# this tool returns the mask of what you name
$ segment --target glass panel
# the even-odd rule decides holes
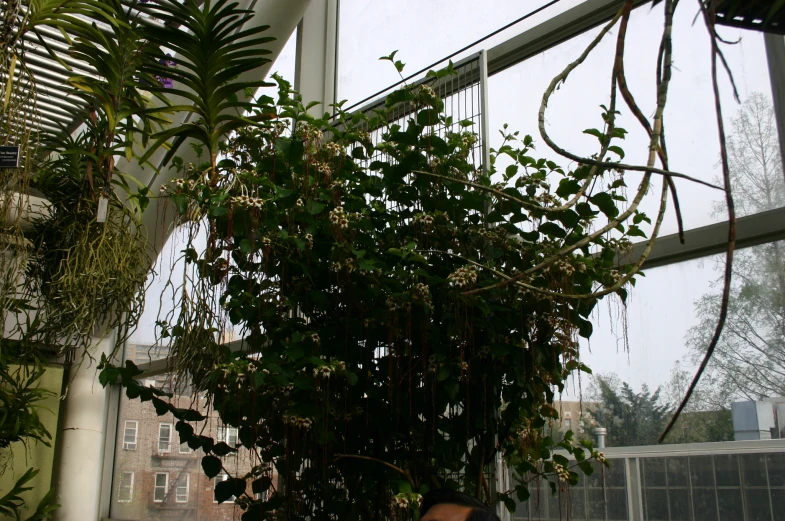
[[[666,485],[665,472],[665,462],[664,458],[648,458],[640,460],[643,466],[643,475],[645,486],[650,487],[663,487]]]
[[[172,424],[159,424],[159,433],[158,448],[159,452],[171,452],[171,436]]]
[[[670,517],[671,521],[691,521],[691,512],[689,495],[689,491],[686,489],[677,489],[669,488]]]
[[[687,466],[687,458],[677,457],[675,458],[667,458],[666,461],[668,485],[669,488],[687,486],[687,475],[688,471]]]
[[[768,471],[769,481],[769,487],[785,487],[785,453],[778,453],[776,454],[768,454],[766,457],[766,463]],[[785,422],[785,417],[782,421]]]
[[[744,515],[743,504],[741,494],[741,490],[737,489],[725,489],[718,492],[718,503],[719,507],[720,521],[738,521],[744,519]]]
[[[764,455],[756,454],[747,454],[740,457],[741,461],[742,473],[745,487],[766,487],[768,484],[767,480]]]
[[[747,521],[771,521],[771,506],[769,502],[769,495],[767,490],[751,489],[745,490],[745,501]]]
[[[717,506],[717,498],[714,488],[707,489],[697,488],[693,488],[692,493],[693,507],[696,521],[717,521],[718,517]]]
[[[168,473],[158,473],[155,475],[154,496],[154,502],[164,502],[166,498],[166,494],[168,486]]]
[[[669,521],[668,506],[667,491],[664,489],[652,489],[648,488],[644,490],[645,508],[645,519],[648,521]]]
[[[587,492],[588,505],[589,509],[589,515],[588,517],[589,521],[605,521],[605,510],[606,498],[603,489],[589,488]]]
[[[785,490],[781,489],[773,489],[770,491],[771,495],[771,503],[774,507],[773,512],[773,521],[785,521],[785,507],[782,506],[785,505]]]
[[[185,474],[184,476],[180,478],[176,491],[176,503],[184,503],[188,502],[189,494],[189,482],[190,484],[189,474]]]
[[[690,457],[689,460],[691,479],[692,487],[714,487],[714,473],[712,457],[710,456],[702,456],[698,457]]]
[[[622,488],[611,488],[607,490],[607,519],[615,521],[626,521],[628,518],[626,496],[626,490]]]
[[[128,450],[136,450],[137,440],[137,434],[138,422],[134,421],[126,421],[124,427],[123,449]]]
[[[729,89],[723,84],[721,93],[727,120],[726,128],[731,144],[729,152],[738,198],[750,202],[739,211],[743,215],[785,205],[785,195],[776,125],[771,107],[771,89],[763,33],[723,27],[723,36],[740,43],[728,47],[727,59],[739,86],[742,106],[736,104]],[[705,94],[710,87],[710,42],[702,28],[695,25],[695,11],[686,4],[679,4],[675,15],[673,31],[675,66],[666,108],[665,122],[671,168],[691,173],[710,183],[719,177],[718,161],[719,153],[713,97]],[[537,126],[542,94],[554,77],[579,56],[601,30],[596,29],[561,44],[491,77],[489,95],[491,129],[496,130],[507,122],[512,129],[534,136],[538,152],[564,166],[565,162],[542,143]],[[548,131],[555,142],[574,153],[587,156],[594,152],[595,138],[582,134],[583,129],[600,128],[602,122],[596,109],[601,104],[607,104],[616,39],[611,35],[606,37],[551,98],[545,116]],[[644,113],[649,117],[655,110],[656,97],[654,77],[663,18],[661,8],[633,10],[630,21],[625,53],[627,83]],[[685,227],[692,228],[726,220],[722,192],[688,182],[675,180],[679,196],[692,202],[683,209]],[[624,104],[619,102],[617,124],[629,131],[622,146],[626,154],[625,162],[645,165],[648,152],[648,137]],[[663,224],[662,233],[675,233],[677,229],[674,213],[669,211]],[[654,197],[644,204],[644,210],[650,213],[655,209]],[[493,133],[492,147],[498,148],[502,139]],[[753,185],[742,181],[748,174],[756,180]],[[523,87],[532,95],[522,96],[518,94]]]
[[[582,483],[575,487],[570,489],[569,501],[569,519],[580,520],[584,520],[586,517],[586,507],[585,488]]]
[[[717,486],[721,487],[730,486],[740,486],[740,481],[738,455],[715,455],[714,457],[715,471]]]
[[[133,492],[134,472],[121,472],[119,480],[117,494],[118,501],[123,502],[128,502],[132,500]]]
[[[395,2],[382,2],[370,0],[341,0],[340,5],[340,26],[338,52],[338,99],[347,99],[353,104],[400,80],[394,68],[388,62],[379,62],[378,58],[398,49],[396,57],[407,64],[404,74],[410,74],[444,57],[495,30],[547,4],[549,0],[489,0],[481,5],[472,0],[462,0],[423,2],[419,0],[399,0]],[[454,60],[483,48],[489,48],[584,1],[582,0],[562,0],[557,4],[507,30],[478,46],[459,55]]]

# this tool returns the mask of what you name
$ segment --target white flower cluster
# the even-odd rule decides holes
[[[469,148],[473,146],[478,140],[477,136],[472,133],[466,132],[461,134],[461,146],[464,148]]]
[[[297,135],[302,139],[307,142],[318,142],[323,138],[323,134],[321,130],[310,124],[303,122],[299,122],[297,130]]]
[[[432,306],[432,302],[430,290],[429,286],[423,283],[416,283],[413,289],[414,296],[422,301],[425,306],[430,307]]]
[[[411,506],[412,507],[416,504],[418,507],[421,506],[423,498],[422,495],[415,493],[400,493],[393,497],[393,503],[395,507],[402,509],[407,509]]]
[[[432,225],[434,221],[434,217],[426,213],[418,213],[413,219],[414,224],[421,224],[426,228]]]
[[[477,272],[475,267],[470,266],[468,267],[463,267],[459,268],[448,276],[448,280],[458,287],[464,287],[474,283],[477,281]]]
[[[295,426],[299,428],[309,429],[313,423],[311,419],[307,418],[303,418],[293,415],[285,415],[282,417],[284,424]]]
[[[314,165],[317,171],[326,177],[328,177],[332,175],[332,170],[330,166],[326,163],[320,162],[315,162]]]
[[[192,191],[201,185],[194,180],[188,180],[181,178],[179,178],[172,181],[171,184],[162,184],[159,189],[162,194],[170,189],[174,190],[187,190]]]
[[[314,344],[318,346],[318,344],[319,346],[321,341],[319,336],[318,333],[315,332],[311,334],[311,340]]]
[[[237,196],[231,197],[229,200],[230,204],[237,206],[248,208],[263,208],[265,200],[261,198],[255,197],[245,194],[242,194]]]
[[[562,465],[558,463],[554,463],[554,472],[558,478],[562,482],[566,482],[569,480],[570,474],[568,470]]]
[[[596,452],[592,453],[592,457],[601,463],[605,463],[607,460],[607,458],[603,452]]]
[[[623,279],[623,275],[617,270],[611,270],[610,273],[611,278],[614,280],[614,284],[619,282]]]
[[[324,144],[322,148],[326,153],[332,156],[339,156],[343,154],[344,150],[342,146],[337,143],[333,142],[329,142]]]
[[[556,263],[556,267],[562,272],[569,276],[575,272],[575,267],[565,260],[561,260]]]
[[[329,218],[332,223],[337,226],[341,228],[348,228],[349,222],[344,210],[341,206],[339,206],[329,212]]]
[[[328,365],[317,367],[313,369],[313,373],[314,377],[319,378],[329,378],[332,372],[332,368]]]

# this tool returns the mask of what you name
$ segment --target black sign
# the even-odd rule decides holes
[[[19,162],[19,156],[20,150],[19,146],[0,146],[0,168],[18,168]]]

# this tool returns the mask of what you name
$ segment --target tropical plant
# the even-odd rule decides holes
[[[125,173],[116,168],[117,157],[133,158],[135,145],[145,146],[150,135],[168,121],[162,116],[162,109],[151,104],[149,93],[144,90],[157,80],[143,71],[144,67],[157,58],[157,50],[146,36],[147,25],[135,4],[126,7],[118,0],[103,3],[103,9],[112,13],[112,23],[101,26],[84,22],[72,23],[67,27],[71,41],[68,53],[96,75],[75,75],[68,80],[74,90],[73,119],[83,125],[73,136],[69,127],[56,134],[42,137],[42,158],[33,181],[36,188],[46,196],[49,206],[47,215],[37,220],[28,236],[34,251],[28,263],[26,282],[29,301],[39,304],[40,314],[30,326],[20,323],[20,328],[30,339],[70,349],[90,347],[93,337],[107,330],[118,329],[117,346],[125,340],[123,332],[133,328],[142,307],[144,285],[149,258],[146,233],[141,224],[141,215],[147,203],[147,189]]]
[[[386,110],[370,117],[340,112],[336,122],[311,117],[285,80],[278,78],[279,100],[261,97],[256,108],[262,114],[274,114],[277,122],[241,128],[225,145],[226,158],[216,163],[218,183],[204,173],[212,164],[183,166],[183,178],[161,188],[184,218],[196,207],[206,218],[190,222],[187,241],[203,226],[208,235],[207,247],[200,251],[192,240],[184,248],[184,259],[194,281],[211,289],[198,293],[213,320],[162,320],[163,335],[184,346],[173,367],[205,394],[225,424],[239,428],[240,448],[198,434],[203,415],[172,406],[160,390],[144,388],[133,379],[135,367],[115,368],[104,361],[103,382],[122,381],[130,397],[153,401],[158,413],[173,412],[181,439],[205,452],[203,468],[211,478],[224,470],[221,456],[247,449],[264,461],[245,476],[233,476],[215,489],[220,501],[235,496],[247,511],[245,519],[272,518],[280,511],[290,518],[388,518],[399,505],[408,505],[429,487],[460,486],[489,502],[501,500],[513,507],[512,494],[525,498],[527,473],[551,476],[555,485],[578,480],[565,457],[551,451],[566,448],[589,473],[592,454],[567,436],[559,445],[541,433],[543,425],[558,414],[550,404],[570,373],[587,369],[579,362],[576,335],[590,336],[589,315],[599,297],[591,294],[598,284],[626,297],[618,283],[627,276],[614,267],[615,251],[628,242],[627,234],[582,241],[596,221],[618,217],[624,182],[608,171],[609,181],[589,194],[580,184],[595,169],[586,165],[568,173],[553,163],[532,158],[532,139],[509,132],[491,161],[503,156],[513,163],[505,169],[501,187],[490,182],[497,169],[479,169],[471,152],[477,140],[469,121],[454,121],[443,114],[444,103],[428,85],[404,88],[389,97]],[[512,490],[494,494],[485,474],[500,452],[517,468],[522,481]],[[217,343],[223,317],[247,333],[248,353],[233,353]],[[417,107],[404,124],[385,124],[399,106]],[[530,270],[529,278],[497,286],[500,278]],[[585,198],[576,209],[557,209],[580,192]],[[546,262],[570,244],[578,244],[574,253]],[[245,480],[255,494],[273,490],[268,501],[253,500]],[[182,298],[188,306],[195,293],[185,286]],[[281,478],[280,489],[270,479],[273,465]],[[381,127],[377,143],[367,131]]]

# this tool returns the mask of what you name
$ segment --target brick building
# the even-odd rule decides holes
[[[233,502],[217,503],[214,499],[214,489],[217,482],[228,477],[224,473],[211,480],[205,476],[201,466],[202,450],[194,451],[180,441],[175,426],[177,419],[170,414],[158,417],[152,404],[123,398],[120,404],[115,464],[113,476],[111,514],[112,519],[134,521],[157,519],[189,521],[227,521],[239,518],[241,511]],[[224,427],[215,413],[206,410],[204,399],[189,395],[190,391],[179,391],[172,399],[178,407],[196,408],[209,417],[205,421],[192,424],[197,432],[227,443],[232,447],[237,441],[237,429]],[[243,475],[260,462],[251,460],[249,453],[241,448],[237,453],[222,457],[224,468],[233,475]],[[138,364],[167,355],[158,351],[149,352],[149,346],[128,346],[126,357]],[[147,379],[147,384],[168,390],[170,386],[166,375]],[[246,491],[251,493],[250,482]]]

